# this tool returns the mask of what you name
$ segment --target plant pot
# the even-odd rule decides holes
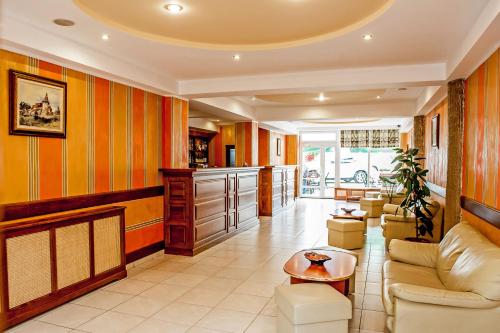
[[[405,240],[412,242],[425,243],[431,243],[431,241],[427,239],[423,238],[410,237],[406,237]]]

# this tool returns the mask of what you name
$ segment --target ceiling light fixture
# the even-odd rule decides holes
[[[75,25],[75,22],[67,19],[63,19],[59,18],[53,20],[53,23],[60,26],[67,27]]]
[[[366,41],[372,40],[373,38],[373,34],[364,34],[363,36],[362,34],[362,39]]]
[[[382,98],[379,94],[378,96],[377,94],[376,99],[381,99]]]
[[[101,35],[102,40],[106,41],[109,40],[109,35],[107,34],[102,34],[102,37]]]
[[[254,95],[251,99],[252,101],[256,101],[256,97]]]
[[[233,55],[233,60],[235,61],[239,61],[241,58],[242,57],[238,54],[234,54],[236,55]]]
[[[325,101],[325,97],[323,93],[320,93],[318,99],[321,103],[322,102]]]
[[[178,14],[183,11],[183,6],[180,5],[175,3],[171,3],[164,6],[164,7],[169,13],[174,14]]]

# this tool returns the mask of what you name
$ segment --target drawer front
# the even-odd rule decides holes
[[[238,179],[238,190],[241,191],[248,189],[252,189],[257,187],[258,185],[258,175],[256,174],[252,174],[250,175],[239,176]]]
[[[234,176],[229,176],[228,180],[229,184],[229,192],[234,192],[236,189],[236,177]]]
[[[228,199],[229,203],[229,209],[235,209],[236,205],[235,204],[235,195],[230,195]]]
[[[287,180],[294,180],[295,178],[295,171],[291,170],[287,170],[286,176]]]
[[[257,209],[257,205],[254,205],[243,209],[239,211],[238,216],[238,225],[245,222],[245,221],[257,218],[258,214]]]
[[[226,212],[226,202],[225,198],[221,198],[209,201],[195,204],[195,220],[203,219],[204,218],[218,214]]]
[[[226,178],[217,178],[219,179],[201,180],[195,180],[194,185],[194,194],[196,200],[200,198],[213,196],[222,195],[226,193]]]
[[[276,196],[281,195],[282,193],[282,185],[274,185],[272,189],[272,193],[273,197]]]
[[[196,233],[196,237],[195,241],[198,242],[203,240],[207,238],[222,232],[226,230],[226,216],[222,216],[215,219],[206,222],[195,227]]]
[[[281,183],[283,181],[282,172],[283,171],[279,171],[277,172],[273,172],[273,183]]]
[[[255,190],[253,191],[246,192],[239,194],[238,195],[238,207],[244,207],[248,206],[257,202],[257,191]]]

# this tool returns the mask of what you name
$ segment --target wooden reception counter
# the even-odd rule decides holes
[[[285,208],[292,206],[295,202],[298,193],[297,189],[298,165],[283,165],[281,166],[267,166],[260,171],[259,184],[260,193],[259,202],[259,214],[262,216],[273,216]]]
[[[259,222],[258,215],[258,176],[260,167],[243,167],[239,168],[176,169],[160,169],[163,173],[163,181],[165,189],[164,210],[165,252],[171,254],[194,255],[230,237],[255,225]]]

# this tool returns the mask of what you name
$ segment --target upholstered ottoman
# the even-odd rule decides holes
[[[361,221],[352,219],[332,219],[327,221],[328,233],[328,245],[338,247],[345,249],[355,249],[362,248],[363,246],[364,239],[365,221]]]
[[[380,217],[382,215],[383,211],[383,207],[385,203],[386,202],[382,199],[376,198],[362,198],[360,201],[360,210],[368,212],[367,213],[367,217],[376,218]]]
[[[352,316],[352,308],[350,300],[329,285],[318,283],[302,283],[304,284],[282,285],[275,288],[275,298],[278,309],[278,333],[348,333],[348,321]]]

